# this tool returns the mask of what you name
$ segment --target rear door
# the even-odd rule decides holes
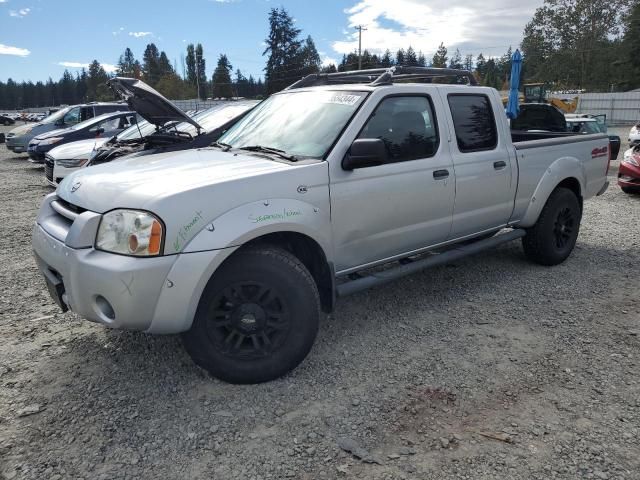
[[[330,161],[331,193],[331,212],[337,272],[350,270],[360,266],[387,260],[446,240],[450,230],[454,195],[453,165],[446,140],[447,136],[440,127],[435,112],[443,110],[440,97],[426,94],[398,94],[370,100],[361,114],[367,116],[363,129],[347,140],[349,145],[357,138],[380,138],[386,144],[389,158],[386,164],[346,171],[341,168],[341,158]]]
[[[475,93],[460,93],[460,88],[448,92],[446,96],[452,129],[451,151],[455,173],[455,204],[450,238],[457,238],[501,227],[507,224],[513,210],[516,181],[513,174],[510,147],[511,143],[504,138],[503,131],[498,132],[495,115],[505,115],[502,111],[494,113],[491,101],[487,91]]]

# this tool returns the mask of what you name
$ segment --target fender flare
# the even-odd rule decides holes
[[[580,186],[580,192],[584,192],[586,187],[586,175],[583,164],[576,157],[561,157],[555,161],[546,169],[534,191],[526,211],[522,219],[518,225],[522,227],[531,227],[536,223],[543,208],[551,194],[563,180],[572,179],[577,180]]]

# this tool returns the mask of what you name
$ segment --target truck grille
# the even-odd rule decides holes
[[[46,155],[45,158],[45,175],[48,181],[49,181],[53,182],[54,166],[54,159],[52,158],[48,155]]]

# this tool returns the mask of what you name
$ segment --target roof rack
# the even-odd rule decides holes
[[[467,70],[446,68],[403,66],[393,66],[395,67],[352,71],[324,74],[310,74],[289,86],[286,90],[315,86],[364,83],[373,86],[391,85],[395,82],[411,80],[420,83],[433,83],[433,79],[442,78],[454,78],[456,82],[471,85],[477,85],[477,81],[471,72]]]

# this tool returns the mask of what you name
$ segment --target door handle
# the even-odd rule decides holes
[[[443,170],[435,170],[433,173],[433,178],[436,179],[441,179],[448,178],[449,176],[449,171],[445,169]]]
[[[506,168],[507,165],[505,161],[497,161],[493,163],[493,165],[495,170],[500,170]]]

